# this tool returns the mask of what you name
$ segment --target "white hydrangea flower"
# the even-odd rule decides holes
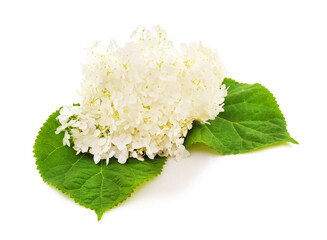
[[[145,28],[140,28],[132,33],[132,40],[121,47],[112,41],[108,46],[99,42],[90,48],[88,62],[84,67],[83,72],[85,76],[80,93],[81,99],[80,106],[66,106],[62,108],[58,117],[61,125],[56,132],[65,132],[63,143],[69,146],[71,140],[77,153],[88,152],[94,155],[94,160],[96,164],[102,159],[106,159],[108,164],[110,157],[116,157],[120,163],[125,163],[129,156],[143,161],[145,154],[152,160],[156,155],[163,156],[170,156],[180,159],[189,155],[183,144],[184,139],[194,120],[206,123],[209,119],[213,119],[223,110],[222,106],[227,92],[225,87],[222,83],[225,76],[225,71],[216,52],[199,44],[183,45],[178,49],[168,40],[164,30],[157,26],[151,31]]]

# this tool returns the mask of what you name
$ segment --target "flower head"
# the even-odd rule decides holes
[[[84,66],[83,72],[85,77],[80,93],[81,101],[79,106],[66,106],[62,108],[58,117],[61,124],[56,133],[65,131],[64,144],[68,145],[72,140],[73,148],[78,152],[88,152],[94,155],[94,159],[96,163],[103,159],[107,159],[107,164],[111,157],[116,157],[120,163],[125,163],[129,156],[143,161],[145,155],[152,160],[156,155],[163,156],[171,156],[178,159],[189,155],[182,143],[194,120],[205,123],[210,119],[214,119],[223,109],[224,98],[227,93],[225,87],[222,83],[225,76],[225,71],[216,52],[200,44],[183,45],[178,49],[167,38],[166,32],[158,26],[153,27],[152,31],[145,28],[139,28],[132,33],[132,40],[121,47],[112,41],[107,45],[100,42],[93,45],[89,50],[88,62]]]

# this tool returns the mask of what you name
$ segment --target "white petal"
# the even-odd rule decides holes
[[[98,164],[100,162],[101,158],[99,155],[94,155],[94,160],[95,164]]]

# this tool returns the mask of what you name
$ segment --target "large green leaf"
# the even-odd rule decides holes
[[[55,132],[60,123],[55,119],[59,114],[59,110],[50,116],[41,129],[35,142],[34,151],[37,167],[44,181],[60,190],[68,195],[81,205],[94,210],[98,216],[98,220],[100,220],[104,212],[112,208],[128,198],[137,186],[146,181],[147,181],[161,173],[164,164],[166,160],[165,158],[156,158],[152,160],[141,161],[134,159],[130,159],[124,164],[119,164],[116,159],[110,159],[109,166],[103,161],[96,165],[93,160],[93,156],[89,154],[76,154],[75,150],[67,146],[63,146],[63,133],[56,135]]]
[[[203,143],[223,154],[234,154],[246,152],[274,144],[278,143],[287,142],[298,143],[291,138],[286,128],[286,123],[284,118],[274,97],[266,88],[259,84],[247,84],[239,83],[231,79],[225,79],[224,83],[228,88],[228,93],[225,99],[224,112],[220,113],[215,119],[208,122],[211,124],[201,124],[195,121],[193,127],[189,132],[185,141],[185,146],[189,146],[195,143]]]

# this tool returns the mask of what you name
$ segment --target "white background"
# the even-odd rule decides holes
[[[1,138],[0,197],[1,239],[240,239],[298,239],[327,239],[327,191],[326,70],[327,64],[326,7],[323,1],[167,1],[0,1],[0,56]],[[273,92],[288,123],[288,129],[294,139],[299,141],[299,145],[285,144],[246,154],[223,156],[202,147],[191,148],[191,157],[180,162],[168,161],[161,175],[138,190],[126,202],[105,214],[99,223],[94,212],[76,204],[70,199],[43,182],[36,169],[32,149],[37,132],[48,115],[63,105],[79,102],[77,92],[82,79],[81,67],[85,49],[95,40],[115,39],[119,44],[129,39],[130,33],[139,25],[150,26],[160,24],[168,32],[168,37],[177,42],[187,42],[202,41],[204,45],[217,49],[228,71],[228,76],[245,83],[259,82]]]

